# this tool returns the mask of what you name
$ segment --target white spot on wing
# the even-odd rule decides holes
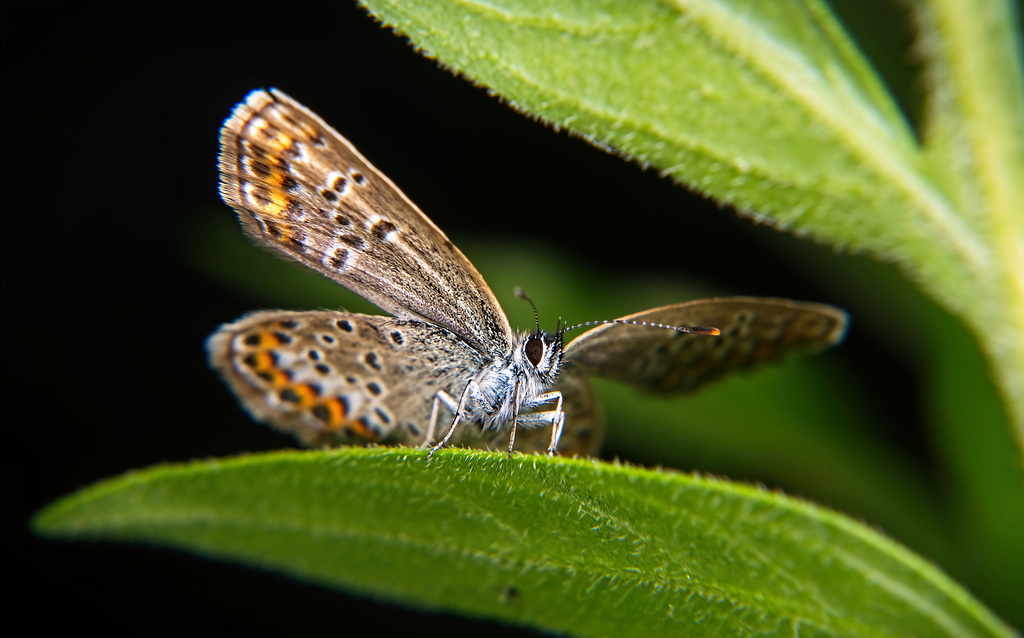
[[[345,178],[344,174],[338,171],[332,170],[326,176],[324,181],[324,185],[328,188],[332,188],[337,179],[341,178],[341,180]]]
[[[244,201],[248,202],[252,205],[256,204],[255,200],[252,194],[254,189],[254,183],[246,181],[242,183],[241,191],[244,197]]]
[[[250,121],[250,125],[256,132],[261,133],[269,126],[269,122],[261,116],[256,115]]]

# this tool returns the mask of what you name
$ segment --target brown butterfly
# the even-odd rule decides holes
[[[494,449],[508,437],[508,449],[592,455],[601,443],[601,419],[588,377],[597,374],[660,392],[686,392],[729,371],[838,343],[845,333],[846,313],[829,305],[747,297],[703,299],[657,308],[618,319],[556,330],[515,333],[491,290],[467,258],[401,191],[320,118],[284,94],[273,90],[251,92],[224,123],[220,136],[220,193],[236,211],[246,234],[350,288],[394,316],[375,316],[337,311],[259,311],[219,328],[207,341],[210,360],[255,418],[294,435],[307,445],[386,443],[439,447],[446,443]],[[601,323],[564,345],[566,331]]]

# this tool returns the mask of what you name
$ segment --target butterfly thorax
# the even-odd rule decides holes
[[[529,413],[542,404],[536,399],[548,390],[557,378],[564,350],[562,333],[531,332],[516,335],[510,351],[487,365],[476,378],[480,392],[471,392],[472,400],[467,407],[468,418],[483,425],[485,429],[498,429],[511,423],[516,414]]]

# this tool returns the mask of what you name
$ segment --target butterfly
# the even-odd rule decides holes
[[[291,434],[308,446],[372,443],[431,446],[431,453],[446,444],[495,449],[527,451],[582,455],[596,454],[602,435],[601,415],[588,377],[596,374],[660,393],[684,393],[735,369],[833,345],[844,337],[847,313],[828,305],[755,297],[728,297],[697,300],[651,309],[618,319],[544,331],[514,332],[497,300],[478,271],[431,220],[333,128],[283,92],[254,90],[236,107],[220,131],[220,197],[236,211],[245,233],[257,242],[332,278],[393,316],[379,316],[337,311],[258,311],[221,327],[206,341],[210,361],[254,418]],[[565,344],[566,332],[596,324],[592,328]]]

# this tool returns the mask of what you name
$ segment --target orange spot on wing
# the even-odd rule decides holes
[[[282,345],[280,340],[273,332],[263,332],[258,334],[259,340],[255,347],[261,350],[268,350]],[[273,357],[267,352],[261,352],[256,356],[261,357],[260,361],[268,361],[266,368],[273,367]]]
[[[291,383],[292,379],[291,373],[286,370],[277,367],[275,355],[269,350],[263,350],[253,354],[254,358],[251,367],[257,374],[258,376],[266,381],[276,388],[283,388],[287,386]],[[262,346],[266,341],[265,337],[269,337],[276,346],[280,341],[270,333],[264,333],[260,335],[260,345]]]
[[[279,152],[288,148],[292,145],[293,139],[283,132],[279,132],[269,141],[269,145]]]
[[[256,355],[255,364],[254,368],[259,371],[270,370],[275,369],[276,364],[272,353],[268,351],[257,352]]]
[[[299,404],[303,407],[312,407],[317,401],[318,395],[319,393],[311,386],[307,384],[298,384],[291,389],[300,397]]]
[[[368,426],[367,422],[363,417],[352,422],[350,425],[351,430],[360,437],[369,441],[376,441],[378,437]]]
[[[271,203],[265,206],[265,212],[276,217],[279,217],[287,210],[289,202],[288,197],[282,193],[274,190],[271,194]]]
[[[341,401],[336,397],[328,400],[321,404],[327,411],[329,415],[324,427],[329,430],[335,430],[341,427],[345,422],[346,412],[345,407]]]
[[[274,369],[257,371],[257,376],[276,388],[283,388],[288,386],[291,382],[291,374],[284,370]]]

